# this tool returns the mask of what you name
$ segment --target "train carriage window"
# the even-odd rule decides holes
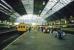
[[[25,26],[22,27],[25,28]]]
[[[20,27],[23,28],[23,26]]]
[[[20,28],[20,26],[17,27]]]

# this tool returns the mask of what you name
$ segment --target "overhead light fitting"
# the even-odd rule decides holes
[[[43,1],[43,5],[45,5],[45,1]]]

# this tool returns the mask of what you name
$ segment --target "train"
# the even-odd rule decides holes
[[[21,23],[16,26],[16,30],[22,33],[27,32],[29,30],[29,26],[28,25],[24,23]]]

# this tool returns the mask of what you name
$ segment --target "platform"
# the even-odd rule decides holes
[[[33,31],[25,33],[18,38],[7,46],[8,47],[6,47],[2,50],[74,50],[74,35],[68,34],[67,34],[63,40],[58,40],[60,39],[55,38],[53,34],[47,34],[40,32],[36,31]]]

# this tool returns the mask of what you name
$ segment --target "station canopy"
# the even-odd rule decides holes
[[[10,18],[10,17],[17,18],[24,16],[24,15],[29,15],[29,14],[35,15],[43,19],[49,18],[48,17],[51,18],[51,16],[68,5],[73,2],[74,3],[74,1],[73,0],[0,0],[0,20],[2,16],[4,19]],[[27,18],[32,18],[27,16]],[[33,17],[33,18],[36,18],[36,17]],[[7,18],[5,17],[8,16]],[[4,16],[4,15],[6,15]],[[2,15],[3,14],[3,15]],[[26,17],[25,17],[26,18]],[[2,19],[3,20],[3,19]],[[40,20],[40,19],[39,20]]]

